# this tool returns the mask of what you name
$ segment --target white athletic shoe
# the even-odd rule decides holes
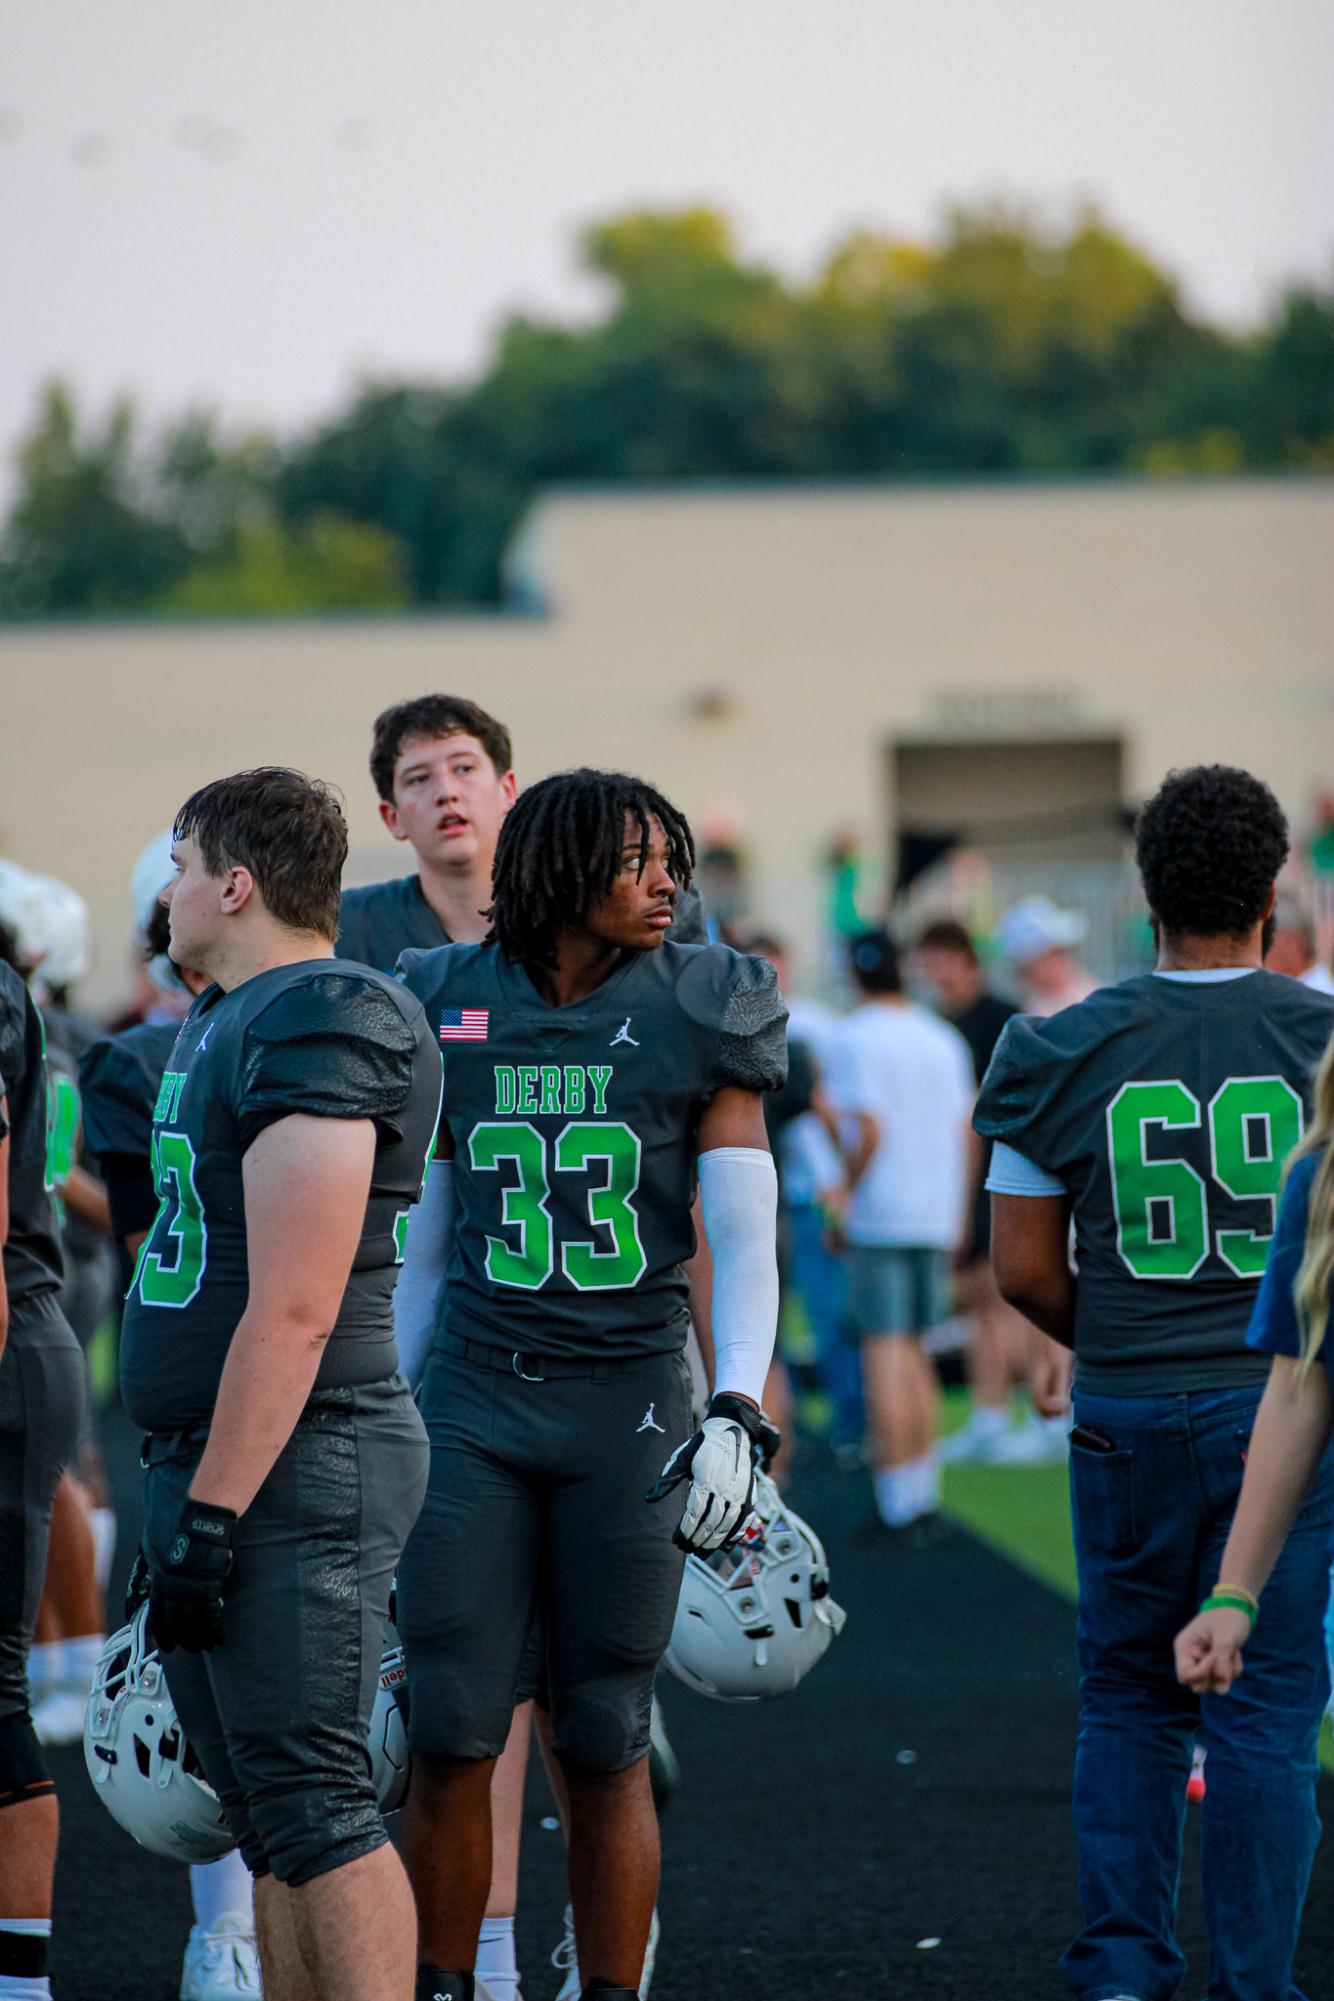
[[[1005,1434],[991,1445],[985,1456],[986,1463],[995,1466],[1034,1466],[1063,1464],[1068,1456],[1068,1435],[1062,1426],[1033,1422]]]
[[[262,1991],[257,1947],[253,1933],[244,1917],[227,1915],[219,1920],[217,1929],[208,1933],[193,1925],[185,1953],[180,1988],[180,2001],[235,2001],[235,1997],[259,1996]]]
[[[986,1463],[999,1439],[1008,1435],[1005,1429],[979,1428],[969,1419],[958,1429],[939,1440],[936,1447],[939,1463],[946,1465]]]
[[[554,2001],[578,2001],[581,1991],[578,1969],[572,1906],[567,1904],[564,1911],[562,1937],[551,1955],[551,1964],[564,1977]]]
[[[32,1711],[32,1725],[40,1743],[47,1746],[71,1745],[82,1740],[88,1695],[58,1688],[45,1695]]]
[[[565,1975],[554,2001],[578,2001],[582,1990],[578,1970],[572,1906],[565,1906],[563,1936],[551,1956],[551,1964]],[[660,1932],[659,1916],[655,1907],[652,1917],[638,1993],[641,2001],[646,2001],[652,1981]]]

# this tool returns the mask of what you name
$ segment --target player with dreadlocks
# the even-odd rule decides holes
[[[625,2001],[637,1993],[657,1884],[658,1839],[646,1764],[653,1673],[670,1637],[685,1550],[711,1551],[737,1538],[749,1513],[762,1387],[776,1331],[775,1180],[760,1095],[785,1077],[785,1015],[771,966],[720,946],[683,946],[663,939],[694,862],[685,818],[651,786],[625,774],[580,770],[546,779],[521,795],[499,833],[489,939],[405,956],[399,970],[440,1038],[446,1077],[439,1146],[407,1237],[401,1293],[430,1322],[433,1348],[420,1399],[433,1450],[428,1496],[399,1568],[399,1622],[409,1664],[413,1774],[403,1844],[420,1914],[418,1996],[467,2001],[490,1874],[489,1776],[506,1738],[526,1641],[536,1611],[543,1613],[554,1744],[570,1788],[569,1873],[583,1995]],[[714,1260],[715,1393],[701,1429],[691,1436],[683,1262],[693,1251],[691,1206],[697,1184]]]
[[[491,917],[494,936],[507,958],[551,968],[558,930],[568,926],[570,910],[584,911],[608,894],[632,849],[640,877],[648,858],[655,819],[666,844],[663,862],[676,890],[689,886],[695,861],[694,841],[685,818],[656,790],[638,779],[583,768],[534,786],[524,795],[517,830],[508,841],[502,831],[495,860]]]

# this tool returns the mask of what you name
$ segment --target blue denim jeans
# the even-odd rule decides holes
[[[855,1340],[849,1341],[845,1328],[846,1284],[842,1260],[829,1250],[825,1242],[827,1223],[823,1211],[813,1204],[793,1204],[788,1211],[789,1228],[790,1282],[802,1300],[815,1342],[819,1383],[834,1405],[833,1435],[836,1442],[860,1440],[864,1422],[860,1356]]]
[[[1322,1631],[1329,1580],[1329,1527],[1334,1505],[1334,1459],[1327,1455],[1262,1598],[1258,1624],[1245,1652],[1245,1672],[1228,1695],[1197,1699],[1175,1681],[1172,1640],[1217,1581],[1261,1388],[1256,1387],[1159,1397],[1075,1395],[1074,1417],[1112,1440],[1110,1454],[1071,1445],[1070,1478],[1080,1593],[1078,1618],[1081,1706],[1073,1805],[1085,1926],[1061,1960],[1068,1986],[1085,2001],[1128,1995],[1139,2001],[1169,2001],[1186,1969],[1175,1935],[1175,1913],[1192,1739],[1201,1723],[1209,1744],[1203,1822],[1203,1890],[1210,1940],[1209,2001],[1303,2001],[1290,1976],[1301,1912],[1320,1828],[1314,1797],[1317,1733],[1330,1688]]]

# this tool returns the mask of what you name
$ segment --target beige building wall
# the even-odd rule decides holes
[[[0,852],[70,880],[95,910],[98,964],[86,996],[102,1002],[122,990],[128,873],[137,850],[200,781],[257,762],[293,762],[345,789],[354,837],[349,882],[401,871],[411,860],[379,827],[365,763],[370,719],[387,702],[434,687],[473,696],[513,725],[520,779],[580,761],[642,768],[699,819],[721,806],[736,811],[753,864],[755,914],[811,945],[820,901],[813,861],[834,830],[853,826],[878,847],[892,832],[895,744],[1120,738],[1126,794],[1138,797],[1172,764],[1218,759],[1247,763],[1268,778],[1297,817],[1334,773],[1334,481],[609,491],[549,497],[534,511],[515,564],[547,597],[545,614],[278,622],[114,622],[0,629]]]

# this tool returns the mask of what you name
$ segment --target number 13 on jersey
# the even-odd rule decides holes
[[[1301,1138],[1304,1112],[1298,1092],[1284,1079],[1274,1076],[1228,1079],[1203,1111],[1200,1101],[1180,1080],[1128,1083],[1114,1096],[1105,1113],[1120,1257],[1132,1274],[1141,1279],[1186,1280],[1197,1274],[1212,1246],[1236,1277],[1250,1279],[1263,1273],[1273,1232],[1275,1206],[1286,1160]],[[1199,1128],[1207,1121],[1212,1184],[1233,1201],[1263,1204],[1264,1229],[1214,1227],[1210,1221],[1210,1185],[1184,1158],[1149,1155],[1150,1136]]]

